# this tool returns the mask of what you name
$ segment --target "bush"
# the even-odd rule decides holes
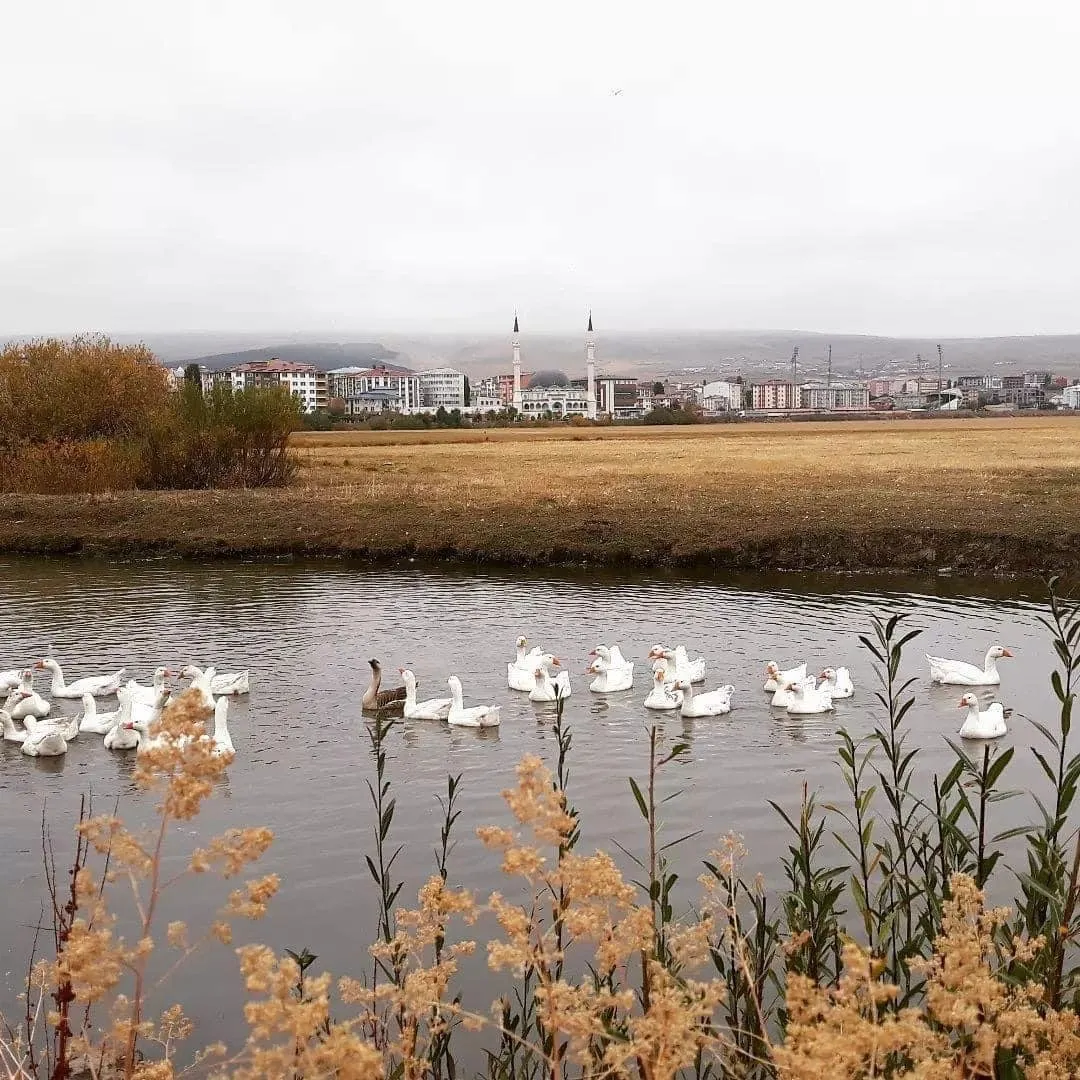
[[[5,417],[0,436],[0,444],[9,447],[23,442],[38,443],[90,439],[142,440],[158,424],[167,407],[169,396],[166,373],[145,346],[120,346],[104,338],[77,337],[69,341],[50,339],[6,346],[0,354],[0,409]]]
[[[156,433],[148,448],[148,466],[142,486],[165,488],[196,488],[284,486],[291,478],[296,468],[287,451],[289,435],[300,425],[300,405],[285,388],[255,387],[234,391],[228,384],[218,383],[207,394],[187,385],[174,399],[166,425]]]
[[[0,480],[5,490],[46,493],[98,492],[117,489],[240,486],[281,486],[289,481],[294,468],[286,453],[289,434],[299,425],[301,414],[298,402],[282,387],[257,387],[236,392],[221,383],[204,396],[200,379],[186,377],[179,392],[170,391],[167,375],[146,346],[120,346],[103,337],[66,340],[50,339],[6,346],[0,354],[0,405],[6,417],[0,433]]]

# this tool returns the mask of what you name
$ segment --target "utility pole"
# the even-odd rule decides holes
[[[939,343],[937,346],[938,360],[938,379],[939,405],[941,401],[941,393],[944,388],[942,375],[943,371],[943,354],[942,347]]]
[[[828,346],[827,373],[827,387],[831,389],[832,359],[832,347],[830,343]]]
[[[792,393],[793,407],[799,408],[799,395],[797,378],[799,349],[797,345],[793,348],[792,362]]]

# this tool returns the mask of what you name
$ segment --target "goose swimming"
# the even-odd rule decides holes
[[[58,661],[52,658],[46,658],[37,662],[34,666],[36,670],[50,671],[51,675],[50,693],[53,698],[72,699],[80,699],[86,694],[105,697],[115,695],[121,685],[126,670],[122,668],[110,675],[90,676],[78,679],[70,683],[66,682],[62,669]]]
[[[460,680],[455,674],[448,678],[452,701],[447,718],[449,724],[455,726],[480,727],[491,727],[500,725],[500,707],[490,705],[478,706],[466,709],[463,705],[463,692]]]
[[[930,670],[931,682],[946,685],[987,686],[1000,684],[1000,674],[997,668],[997,660],[1005,658],[1012,658],[1012,654],[1008,649],[996,645],[989,648],[984,659],[984,665],[982,669],[973,664],[926,655]]]
[[[406,697],[406,690],[404,686],[386,690],[381,690],[382,671],[379,662],[373,658],[368,661],[371,671],[371,679],[369,685],[362,698],[362,709],[373,711],[404,702]]]
[[[399,672],[406,690],[406,695],[403,713],[404,719],[431,720],[446,720],[452,704],[452,698],[433,698],[418,702],[416,698],[416,682],[415,675],[410,669],[400,668]]]

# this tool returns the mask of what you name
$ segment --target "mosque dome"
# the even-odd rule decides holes
[[[529,388],[565,387],[570,385],[570,381],[564,372],[556,370],[543,370],[532,375],[529,381]]]

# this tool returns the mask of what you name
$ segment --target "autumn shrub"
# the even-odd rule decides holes
[[[237,390],[220,382],[204,393],[199,386],[187,384],[173,396],[161,427],[148,444],[145,487],[199,488],[284,486],[291,479],[296,467],[288,453],[288,437],[299,425],[301,412],[298,402],[286,389],[277,387],[252,387]]]
[[[0,408],[5,419],[0,429],[0,445],[105,439],[139,442],[147,438],[165,410],[168,399],[166,372],[144,345],[119,345],[103,337],[78,337],[68,340],[48,339],[7,346],[0,352]]]
[[[122,346],[101,337],[64,340],[51,339],[8,345],[0,354],[0,405],[7,421],[0,428],[0,486],[9,491],[65,494],[141,488],[184,488],[279,486],[288,482],[294,469],[287,453],[288,435],[299,425],[300,407],[292,395],[280,387],[253,387],[235,391],[220,383],[204,396],[199,382],[186,379],[178,392],[170,389],[166,372],[145,345]]]

